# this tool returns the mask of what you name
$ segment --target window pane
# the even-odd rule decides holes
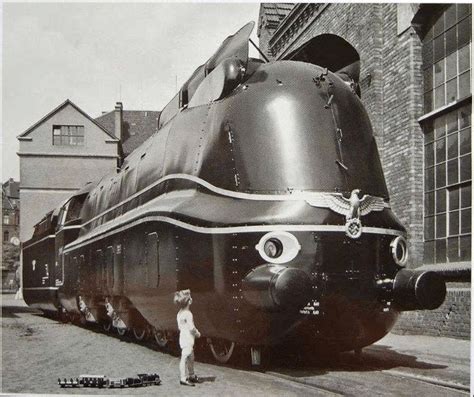
[[[78,135],[84,136],[84,126],[79,126],[78,129]]]
[[[461,208],[471,207],[471,185],[468,186],[464,186],[460,188],[461,194]]]
[[[433,62],[433,42],[430,42],[422,45],[422,61],[424,66],[427,67],[429,66],[431,69]]]
[[[433,217],[426,217],[424,223],[424,236],[425,240],[435,239],[434,238],[434,222],[435,218]]]
[[[443,163],[436,166],[436,188],[438,188],[446,186],[446,163]]]
[[[78,145],[83,145],[84,143],[84,137],[82,136],[80,136],[76,138],[77,140]]]
[[[435,89],[434,92],[434,98],[435,102],[434,107],[436,109],[445,105],[445,87],[446,86],[442,85],[441,86]]]
[[[436,213],[445,212],[446,210],[446,191],[445,189],[441,189],[441,190],[436,191]]]
[[[430,242],[425,242],[424,247],[424,263],[430,264],[428,263],[434,263],[434,251],[435,245],[434,241],[428,241]]]
[[[471,109],[470,104],[466,106],[462,107],[459,112],[459,120],[460,124],[459,128],[461,129],[467,127],[471,125]]]
[[[433,109],[433,91],[430,91],[424,94],[424,112],[427,113],[431,112]]]
[[[435,135],[436,138],[440,138],[445,136],[446,130],[446,121],[445,117],[440,117],[436,119],[435,119],[434,123]]]
[[[433,190],[434,188],[434,167],[432,167],[425,170],[425,190],[428,191]]]
[[[61,137],[59,136],[54,136],[53,139],[53,145],[61,145]]]
[[[459,134],[460,134],[460,154],[462,155],[471,152],[471,130],[472,129],[468,128],[467,129],[461,130]]]
[[[470,180],[471,178],[471,155],[467,155],[460,158],[460,180],[461,182]]]
[[[462,236],[464,237],[460,237],[460,260],[466,261],[471,259],[471,236]]]
[[[439,86],[440,84],[444,83],[445,79],[445,64],[444,66],[445,61],[443,58],[441,61],[437,62],[434,66],[434,79],[435,87]]]
[[[425,216],[434,214],[434,210],[435,198],[434,192],[430,192],[430,193],[425,194]]]
[[[429,144],[425,146],[425,167],[431,166],[434,165],[434,144]]]
[[[445,39],[445,35],[441,33],[441,35],[435,38],[434,41],[434,62],[436,62],[440,60],[445,57],[445,47],[444,43]]]
[[[470,233],[471,231],[471,209],[465,209],[461,211],[461,233]]]
[[[459,64],[459,73],[463,72],[469,69],[470,69],[470,57],[469,53],[470,53],[469,49],[469,45],[467,45],[458,50]]]
[[[453,4],[446,10],[445,14],[445,18],[446,28],[448,28],[456,24],[457,21],[456,16],[456,6],[457,5]]]
[[[447,132],[448,134],[453,132],[457,130],[458,128],[458,116],[457,111],[453,111],[455,112],[451,112],[446,115],[447,127]]]
[[[444,25],[444,14],[441,14],[437,20],[435,22],[433,27],[433,31],[434,37],[435,37],[440,34],[445,30]]]
[[[459,233],[459,211],[449,212],[449,235],[451,236],[460,234]]]
[[[436,154],[436,163],[438,163],[442,162],[446,160],[446,146],[445,148],[446,139],[443,138],[435,142]]]
[[[60,127],[55,126],[54,128],[53,126],[53,135],[57,136],[60,135],[61,130]]]
[[[433,141],[434,135],[434,131],[433,122],[429,121],[425,122],[422,127],[423,128],[424,138],[424,142],[427,143]]]
[[[471,7],[469,3],[461,3],[457,4],[457,19],[458,21],[464,18],[471,13]]]
[[[448,159],[452,159],[458,156],[458,138],[457,134],[453,134],[448,136]]]
[[[441,214],[436,217],[436,238],[439,238],[446,237],[446,214]]]
[[[458,183],[459,179],[458,160],[456,157],[455,159],[448,161],[448,167],[447,171],[448,175],[448,184],[451,185],[457,183]]]
[[[450,54],[455,53],[457,48],[456,35],[456,27],[453,27],[447,31],[446,34],[446,54]]]
[[[469,72],[465,72],[459,76],[459,98],[463,98],[467,96],[471,93],[470,84],[470,72],[468,71]]]
[[[445,263],[446,261],[446,240],[444,239],[440,240],[437,240],[436,243],[436,263]]]
[[[456,76],[457,74],[457,53],[455,52],[451,54],[446,58],[446,79],[449,80]]]
[[[457,96],[457,79],[455,78],[446,83],[446,99],[447,103],[450,103],[456,100]]]
[[[433,71],[431,67],[430,67],[424,70],[424,90],[425,92],[431,90],[433,87]]]
[[[448,248],[447,253],[449,263],[450,262],[458,262],[459,260],[459,241],[458,237],[452,237],[454,238],[449,238],[447,244],[448,244]]]
[[[449,209],[450,211],[454,210],[459,209],[459,189],[457,188],[449,191]]]
[[[466,44],[470,41],[471,33],[471,18],[467,18],[463,20],[457,25],[458,27],[458,48],[459,48]]]

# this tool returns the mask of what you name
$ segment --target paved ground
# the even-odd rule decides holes
[[[273,352],[271,363],[261,372],[240,368],[212,365],[201,354],[195,368],[205,382],[194,388],[186,388],[178,384],[178,357],[157,351],[151,344],[137,344],[128,339],[112,337],[101,332],[61,323],[36,314],[21,301],[15,301],[12,295],[3,295],[2,310],[2,393],[16,393],[104,395],[131,395],[198,396],[211,395],[234,396],[283,396],[338,395],[356,396],[375,395],[411,396],[415,395],[454,396],[467,394],[470,376],[470,341],[418,336],[402,336],[390,334],[376,344],[364,350],[360,358],[350,353],[328,358],[314,357],[310,358]],[[122,377],[134,375],[141,372],[158,372],[163,380],[162,385],[136,389],[60,389],[57,384],[57,377],[75,377],[87,373],[107,375],[111,377]]]

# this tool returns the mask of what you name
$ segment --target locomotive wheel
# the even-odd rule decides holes
[[[146,327],[141,328],[139,327],[134,327],[133,329],[133,333],[136,340],[141,341],[144,339],[147,333],[147,331]]]
[[[158,329],[154,327],[153,330],[153,335],[156,342],[160,348],[165,348],[168,343],[168,339],[165,331]]]
[[[127,331],[127,328],[119,328],[117,327],[116,329],[118,334],[121,336],[124,336]]]
[[[229,361],[232,356],[235,346],[235,342],[219,339],[213,339],[208,338],[208,343],[212,354],[215,360],[221,364],[225,364]]]

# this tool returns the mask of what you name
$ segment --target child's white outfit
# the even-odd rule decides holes
[[[180,373],[181,381],[185,381],[189,377],[194,377],[194,357],[193,350],[195,337],[200,335],[194,324],[193,316],[189,308],[180,309],[177,315],[177,319],[178,327],[180,332],[179,341],[180,348],[182,349],[182,353],[180,365]],[[186,369],[188,373],[186,377]]]

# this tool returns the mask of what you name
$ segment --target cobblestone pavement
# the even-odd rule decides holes
[[[412,396],[417,394],[450,396],[465,395],[469,382],[469,341],[430,337],[389,335],[374,345],[365,349],[360,359],[350,352],[329,358],[307,357],[270,352],[270,364],[261,372],[240,368],[213,365],[204,357],[204,353],[198,353],[196,371],[205,381],[193,388],[178,385],[179,358],[171,354],[158,351],[150,344],[132,343],[131,339],[110,336],[100,331],[58,322],[37,314],[26,306],[23,301],[15,301],[12,295],[2,295],[2,393],[22,393],[78,395],[100,395],[233,396],[375,395]],[[57,378],[75,378],[82,374],[102,374],[111,377],[124,377],[157,372],[163,380],[162,385],[132,389],[61,389],[57,384]]]

